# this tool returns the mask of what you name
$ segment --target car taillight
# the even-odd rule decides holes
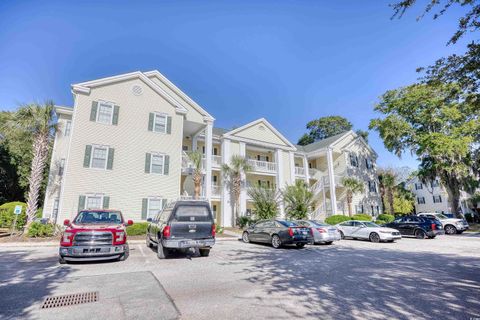
[[[216,235],[216,225],[214,224],[212,224],[212,232],[211,230],[212,237],[215,237]]]
[[[163,237],[165,238],[169,238],[171,235],[171,231],[170,226],[165,226],[165,228],[163,230]]]
[[[73,238],[74,233],[70,232],[64,232],[62,236],[61,242],[61,246],[72,246]]]
[[[309,228],[310,234],[312,237],[314,233],[313,232],[313,228]]]
[[[318,231],[321,233],[327,233],[327,230],[323,228],[317,228],[317,232]]]
[[[117,232],[115,233],[115,237],[114,244],[124,244],[126,240],[125,236],[125,232],[121,231],[122,232]]]
[[[294,233],[292,228],[288,228],[289,235],[293,237]]]
[[[436,224],[434,223],[431,224],[432,230],[435,230],[436,228]]]

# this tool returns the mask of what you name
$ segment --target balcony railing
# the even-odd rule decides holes
[[[221,196],[222,190],[222,186],[220,185],[212,185],[212,196]]]
[[[212,166],[219,167],[222,165],[222,157],[217,155],[212,155]]]
[[[261,161],[250,159],[249,158],[248,163],[251,167],[253,171],[267,172],[271,173],[275,173],[276,171],[276,163],[274,162]]]
[[[187,153],[185,151],[182,155],[182,170],[185,171],[190,168],[193,168],[193,165]],[[222,157],[217,155],[212,155],[212,167],[220,167],[222,163]],[[202,158],[201,168],[204,169],[206,166],[206,158],[204,154]]]
[[[296,166],[295,169],[295,175],[301,176],[305,176],[305,169],[302,167],[300,167]]]

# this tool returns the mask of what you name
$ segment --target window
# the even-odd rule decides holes
[[[358,159],[357,155],[356,155],[352,153],[350,155],[350,162],[351,166],[356,167],[358,167]]]
[[[434,188],[439,186],[439,182],[436,180],[435,180],[431,182],[431,187]]]
[[[105,102],[98,102],[97,122],[107,124],[112,124],[113,114],[113,105]]]
[[[154,132],[166,133],[167,125],[167,116],[162,114],[155,114],[154,119]]]
[[[188,151],[188,146],[182,146],[182,150],[184,151]]]
[[[164,155],[152,154],[151,159],[151,168],[150,172],[152,173],[163,174],[164,172]]]
[[[108,148],[106,147],[93,146],[92,158],[90,167],[95,168],[105,169],[106,168],[108,152]]]
[[[433,202],[436,203],[442,203],[442,200],[441,195],[434,195],[433,198]]]
[[[158,198],[150,198],[148,201],[148,209],[147,218],[151,218],[153,219],[163,208],[164,203],[164,199]]]
[[[373,167],[373,163],[371,159],[367,158],[365,160],[366,168],[368,169],[372,169]]]
[[[102,208],[103,203],[102,198],[102,196],[87,196],[86,199],[86,209],[97,209]]]
[[[425,204],[425,197],[417,197],[417,203],[420,204]]]
[[[59,200],[57,197],[54,201],[52,213],[52,220],[55,220],[58,214]]]
[[[415,190],[419,190],[423,189],[423,184],[421,183],[415,183]]]
[[[380,213],[380,207],[378,206],[376,206],[376,215],[379,215]]]
[[[376,182],[374,181],[368,181],[368,187],[370,192],[377,192],[376,186]]]
[[[71,131],[71,121],[69,120],[70,121],[66,121],[65,125],[64,136],[69,136]]]
[[[356,213],[359,214],[364,213],[364,209],[363,205],[356,205],[355,208]]]
[[[59,177],[60,176],[63,176],[65,164],[65,160],[63,157],[60,161],[58,172]]]

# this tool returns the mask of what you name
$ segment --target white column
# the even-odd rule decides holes
[[[283,151],[280,149],[276,149],[275,153],[276,169],[277,169],[276,178],[277,189],[280,190],[284,188],[285,187],[285,183],[283,173],[284,175],[283,160]],[[280,208],[280,213],[283,218],[285,215],[284,205],[282,201],[279,206]]]
[[[230,189],[222,175],[222,183],[223,187],[222,194],[222,201],[221,206],[223,227],[233,227],[232,218],[233,214],[231,202],[231,196]],[[231,155],[230,154],[230,139],[223,139],[222,144],[222,163],[229,163]]]
[[[332,210],[332,214],[334,215],[338,214],[337,213],[335,186],[335,178],[334,174],[333,157],[333,152],[332,148],[328,148],[327,151],[328,172],[328,173],[330,189],[330,194]]]
[[[213,121],[206,120],[207,125],[205,131],[205,155],[206,159],[205,164],[205,169],[206,173],[205,178],[205,195],[208,200],[210,200],[212,192],[212,142],[213,136],[212,132],[213,126]]]
[[[239,205],[240,211],[238,215],[239,216],[245,214],[247,207],[247,194],[246,177],[244,173],[243,172],[241,178],[242,182],[242,186],[240,196],[240,201]],[[240,156],[245,157],[246,157],[246,144],[243,142],[239,142],[240,151]]]
[[[197,146],[198,136],[196,135],[195,134],[192,138],[192,151],[196,151],[197,150]]]
[[[295,179],[296,181],[295,174],[295,161],[294,152],[290,151],[289,153],[290,171],[290,184],[295,184]]]
[[[306,155],[304,155],[303,158],[303,164],[305,172],[305,180],[307,184],[308,186],[309,184],[309,178],[310,180],[309,171],[308,160]]]

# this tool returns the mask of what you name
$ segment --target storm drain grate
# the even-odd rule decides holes
[[[71,294],[58,296],[47,297],[43,303],[41,309],[55,308],[59,307],[77,305],[79,304],[90,303],[98,301],[98,292],[88,292],[84,293]]]

